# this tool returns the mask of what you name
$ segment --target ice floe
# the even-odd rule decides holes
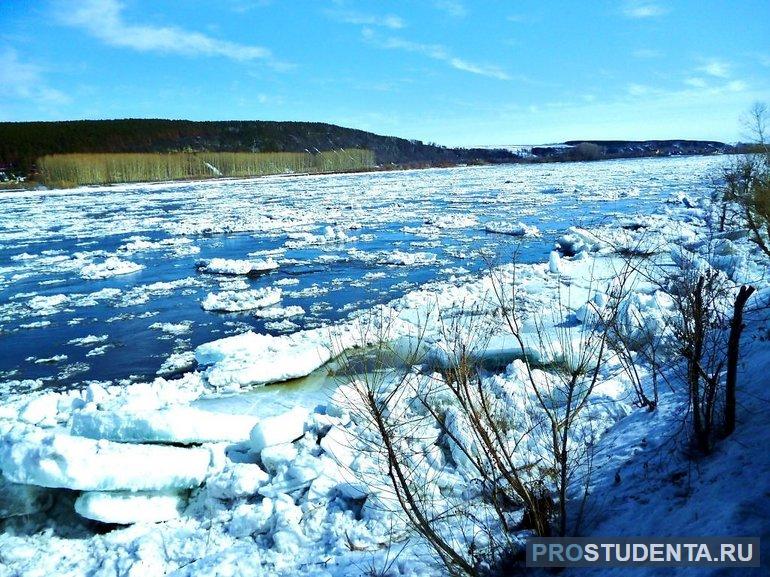
[[[205,479],[211,456],[207,449],[127,444],[103,440],[95,440],[61,433],[13,429],[0,436],[0,467],[5,478],[12,482],[47,487],[102,491],[126,490],[131,491],[149,490],[188,489],[200,485]]]
[[[106,523],[119,524],[148,523],[165,521],[179,517],[187,502],[186,496],[180,493],[171,491],[161,492],[141,492],[133,491],[88,491],[83,493],[75,500],[74,507],[75,511],[84,518]]]
[[[206,298],[202,301],[201,305],[204,310],[222,312],[239,312],[269,307],[280,302],[282,294],[281,289],[275,288],[265,288],[261,289],[238,291],[225,291],[218,293],[209,293]]]
[[[135,411],[120,409],[111,411],[97,410],[83,410],[72,415],[71,434],[94,439],[105,439],[122,442],[139,443],[155,443],[198,444],[208,442],[241,442],[247,440],[258,419],[245,415],[229,415],[182,406],[157,410]]]
[[[208,261],[204,261],[198,264],[198,268],[201,272],[213,274],[257,276],[264,273],[277,269],[279,266],[277,262],[271,258],[264,260],[244,260],[217,258],[214,258]]]
[[[535,225],[528,225],[521,222],[495,221],[490,221],[485,224],[485,230],[489,232],[514,236],[540,236],[540,231]]]
[[[83,278],[90,279],[103,279],[119,275],[134,273],[144,268],[143,265],[129,261],[123,260],[115,256],[111,256],[100,263],[94,263],[86,265],[81,269],[80,273]]]

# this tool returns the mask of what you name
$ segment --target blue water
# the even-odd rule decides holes
[[[297,285],[283,286],[282,306],[300,305],[307,315],[290,319],[300,328],[316,327],[345,318],[353,311],[389,301],[428,281],[449,279],[459,266],[473,276],[488,268],[490,262],[508,262],[515,251],[518,262],[543,262],[560,234],[571,225],[589,226],[616,215],[644,215],[661,209],[661,200],[677,194],[704,190],[721,159],[664,159],[534,166],[482,167],[373,174],[145,185],[115,189],[80,189],[66,193],[4,194],[0,224],[0,311],[0,380],[43,379],[45,387],[66,388],[91,380],[151,379],[171,352],[190,351],[199,344],[250,329],[260,332],[281,333],[248,312],[227,314],[206,312],[199,305],[208,292],[218,291],[221,278],[196,272],[196,262],[215,257],[246,259],[249,253],[283,249],[290,233],[299,230],[320,233],[325,225],[361,224],[361,228],[345,231],[358,241],[285,250],[274,257],[282,265],[274,272],[245,281],[251,289],[271,286],[285,277],[299,280]],[[198,254],[180,256],[163,249],[118,256],[145,266],[141,271],[102,280],[83,280],[76,270],[35,266],[36,259],[18,261],[11,258],[26,252],[59,251],[66,257],[85,250],[113,254],[135,234],[152,241],[184,237],[201,250]],[[178,288],[167,294],[152,294],[146,302],[122,307],[120,296],[91,306],[68,306],[52,315],[41,316],[23,306],[33,296],[88,294],[110,287],[128,291],[156,282],[166,282],[193,277],[201,286]],[[350,248],[370,254],[379,251],[425,252],[435,254],[438,262],[416,266],[383,265],[358,258]],[[180,233],[173,228],[180,222],[195,223],[206,217],[216,223],[237,222],[246,215],[261,223],[241,232]],[[543,236],[522,238],[484,232],[486,221],[520,221],[538,226]],[[475,217],[475,222],[460,228],[436,229],[429,235],[403,231],[404,227],[419,227],[446,215]],[[89,335],[107,335],[111,347],[101,356],[85,356],[93,347],[74,346],[67,341]],[[154,323],[176,323],[192,321],[191,332],[171,336],[149,326]],[[291,295],[315,285],[329,291],[317,296]],[[66,354],[67,360],[42,364],[33,361]],[[42,320],[51,322],[45,327],[24,329],[21,325]],[[386,276],[364,281],[364,274],[380,272]]]

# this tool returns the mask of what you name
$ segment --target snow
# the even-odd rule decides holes
[[[51,357],[34,359],[33,362],[36,364],[50,364],[59,363],[67,360],[69,356],[62,354],[58,354],[60,355],[55,355]],[[27,360],[33,360],[31,358]]]
[[[63,294],[56,294],[58,295],[44,296],[35,296],[28,301],[26,306],[37,314],[40,315],[49,315],[57,313],[70,300],[68,296]]]
[[[27,323],[21,323],[19,326],[20,329],[29,329],[42,328],[51,325],[51,321],[44,320],[42,321],[38,321]]]
[[[99,347],[92,349],[86,353],[85,357],[91,357],[104,355],[105,353],[114,347],[114,345],[108,344],[107,345],[103,345]]]
[[[54,426],[58,412],[59,399],[58,395],[48,394],[36,397],[29,401],[20,412],[19,416],[20,420],[30,424],[36,424]]]
[[[240,505],[234,510],[232,519],[228,527],[228,532],[235,537],[248,537],[257,533],[264,533],[269,532],[273,513],[273,501],[269,498],[264,498],[257,504],[244,504]]]
[[[229,500],[248,497],[257,493],[260,487],[270,479],[270,475],[260,468],[256,463],[233,463],[227,468],[206,480],[206,489],[211,496],[218,499]]]
[[[599,239],[599,236],[581,228],[572,226],[569,231],[560,237],[556,243],[559,250],[564,256],[573,256],[583,251],[590,252],[594,252],[605,246],[605,243]]]
[[[318,235],[307,232],[289,233],[284,247],[294,249],[317,245],[338,244],[355,241],[357,238],[348,236],[343,227],[325,226],[322,233]]]
[[[549,260],[548,264],[549,268],[549,272],[553,274],[559,274],[561,271],[561,263],[558,252],[552,251],[549,256]]]
[[[269,288],[250,290],[240,291],[225,291],[218,293],[209,293],[201,304],[202,308],[207,311],[230,312],[238,312],[268,307],[277,304],[281,299],[281,289]]]
[[[173,353],[166,358],[160,368],[158,369],[157,374],[162,376],[166,375],[170,375],[191,370],[196,364],[195,355],[193,351],[184,351],[182,352]]]
[[[339,464],[346,467],[350,466],[355,458],[354,448],[355,446],[355,439],[351,433],[344,428],[336,425],[331,427],[327,433],[321,440],[319,444],[326,454],[333,458]]]
[[[130,238],[128,242],[119,247],[118,252],[122,254],[131,254],[151,251],[166,250],[171,250],[175,256],[187,256],[199,253],[201,248],[192,245],[192,240],[185,238],[169,238],[158,241],[153,241],[141,236],[135,236]]]
[[[742,344],[744,352],[739,375],[739,424],[732,436],[718,444],[712,454],[697,460],[695,468],[682,449],[680,414],[686,411],[686,398],[681,391],[664,393],[656,411],[636,410],[605,436],[597,447],[596,470],[587,509],[590,513],[584,531],[585,535],[631,536],[636,535],[672,536],[691,535],[718,536],[760,536],[762,560],[769,554],[770,512],[766,498],[770,476],[770,454],[767,450],[768,434],[765,414],[767,403],[766,376],[770,370],[770,358],[765,342],[768,318],[766,310],[750,320]],[[725,574],[719,568],[678,568],[677,574],[697,576]],[[624,575],[620,569],[566,571],[566,575]],[[638,567],[634,572],[644,576],[660,574],[654,568]],[[742,569],[740,574],[763,575],[764,568],[758,570]]]
[[[429,264],[436,261],[436,255],[424,252],[411,252],[409,253],[397,250],[389,253],[384,253],[378,258],[377,262],[381,264],[386,264],[402,266],[413,266]]]
[[[171,335],[182,335],[190,332],[192,327],[192,322],[188,321],[187,322],[173,323],[152,323],[149,328],[162,331],[164,333]]]
[[[258,310],[254,313],[256,317],[267,319],[280,319],[296,317],[305,315],[305,310],[300,306],[296,305],[292,305],[287,307],[273,306]]]

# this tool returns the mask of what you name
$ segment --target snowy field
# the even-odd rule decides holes
[[[424,364],[376,371],[384,392],[398,386],[398,408],[408,418],[421,418],[417,400],[442,376],[429,370],[452,362],[446,324],[457,322],[472,343],[480,326],[488,337],[474,350],[485,368],[481,385],[508,407],[512,430],[528,426],[530,399],[519,349],[542,366],[573,362],[566,342],[577,344],[600,313],[625,263],[620,256],[641,248],[669,264],[687,258],[720,269],[735,282],[752,282],[760,288],[754,300],[768,299],[768,267],[744,234],[705,240],[712,179],[728,159],[712,157],[446,169],[392,173],[148,185],[8,195],[0,215],[0,395],[0,518],[0,575],[235,575],[441,575],[441,567],[399,516],[381,464],[360,447],[373,434],[361,417],[350,384],[375,374],[368,365],[340,367],[334,360],[341,352],[385,340],[398,351],[419,348]],[[663,446],[678,425],[670,416],[682,403],[681,393],[667,391],[654,415],[634,408],[629,382],[617,361],[603,365],[596,390],[577,428],[598,444],[588,529],[611,534],[659,534],[664,530],[652,516],[638,529],[638,515],[668,515],[671,534],[697,534],[697,509],[711,506],[748,463],[758,478],[770,479],[760,422],[747,418],[742,438],[750,454],[727,455],[718,467],[706,468],[711,484],[673,515],[677,494],[664,496],[669,508],[643,509],[684,465],[675,457],[648,470],[643,451]],[[485,510],[469,461],[438,429],[425,429],[412,448],[424,456],[418,473],[435,481],[437,507],[460,502]],[[767,506],[745,513],[770,488],[765,480],[746,495],[713,510],[702,534],[767,534]],[[628,326],[642,318],[646,327],[662,326],[672,302],[643,277],[633,277],[624,309]],[[511,283],[514,275],[521,294],[523,348],[512,342],[494,296],[496,280]],[[766,317],[748,318],[746,361],[766,367]],[[762,376],[750,373],[745,380],[750,416],[762,407]],[[458,436],[464,434],[461,420],[443,400],[438,404]],[[533,435],[522,449],[535,458],[543,449]],[[565,306],[567,322],[545,314]]]

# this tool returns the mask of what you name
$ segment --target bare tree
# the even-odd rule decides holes
[[[727,349],[727,364],[725,390],[724,435],[728,436],[734,432],[736,424],[736,405],[737,371],[738,362],[740,355],[740,338],[744,327],[743,322],[743,313],[747,302],[755,291],[755,287],[745,285],[740,287],[734,303]]]
[[[767,124],[768,110],[765,104],[757,103],[751,110],[745,123],[753,141],[752,150],[738,161],[735,166],[725,171],[725,196],[727,200],[737,203],[741,208],[742,215],[751,233],[751,239],[770,258],[770,143],[767,136]]]

